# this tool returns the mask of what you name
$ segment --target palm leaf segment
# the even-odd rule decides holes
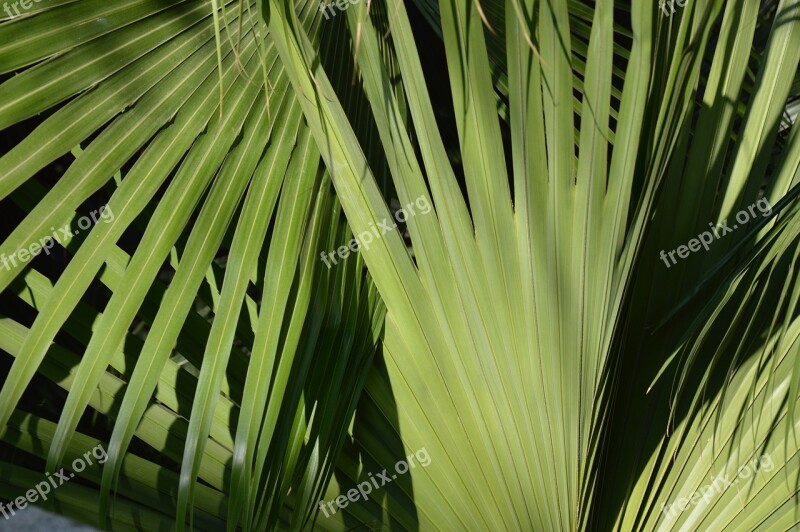
[[[773,2],[766,31],[757,32],[759,2],[691,2],[678,17],[664,20],[654,6],[600,1],[592,10],[572,1],[510,1],[484,10],[505,41],[488,38],[478,4],[441,2],[439,9],[464,175],[450,163],[435,120],[406,10],[402,3],[361,5],[347,12],[352,47],[383,155],[378,159],[360,118],[353,126],[333,87],[350,73],[347,61],[319,62],[321,16],[315,6],[268,3],[218,11],[207,3],[128,1],[111,7],[84,1],[35,8],[27,17],[0,26],[2,71],[25,70],[4,82],[0,122],[4,128],[48,110],[52,113],[0,160],[0,193],[28,212],[0,248],[10,254],[74,217],[83,203],[104,190],[116,220],[66,244],[72,259],[54,284],[34,267],[0,273],[0,285],[35,312],[33,317],[12,313],[2,321],[2,348],[16,358],[0,392],[0,421],[17,450],[60,465],[97,442],[80,430],[87,407],[114,419],[108,465],[92,474],[115,523],[148,529],[194,506],[195,526],[299,527],[319,497],[330,497],[423,447],[433,462],[335,517],[315,520],[321,528],[387,523],[411,529],[578,529],[603,523],[626,530],[698,525],[789,528],[795,524],[790,474],[797,466],[792,421],[800,373],[795,368],[797,210],[791,205],[799,156],[794,129],[776,154],[771,152],[798,61],[796,1]],[[324,161],[354,234],[362,234],[391,217],[385,204],[384,163],[404,206],[423,198],[436,210],[408,219],[414,258],[397,233],[388,233],[361,254],[387,307],[383,362],[372,369],[336,479],[324,490],[384,321],[374,290],[361,277],[359,260],[329,272],[318,268],[317,252],[348,240],[317,155]],[[654,252],[752,203],[761,195],[786,206],[776,219],[665,275]],[[647,415],[642,393],[665,359],[675,353],[685,364],[665,367],[678,383],[674,407],[658,414],[644,447],[611,488],[599,473],[622,462],[621,428]],[[706,505],[668,518],[658,503],[695,492],[711,474],[768,450],[779,467]],[[55,423],[24,400],[35,373],[69,391]],[[85,485],[66,486],[55,502],[81,518],[95,516]],[[75,162],[49,192],[30,178],[77,145]],[[636,358],[654,323],[662,323],[650,371],[631,372],[624,363]],[[2,496],[11,497],[35,475],[7,459]],[[778,310],[747,306],[756,288],[777,293]],[[87,305],[83,298],[92,284],[108,289],[107,305]],[[712,372],[733,351],[726,386],[711,385]],[[497,86],[508,107],[496,103],[489,53],[507,77]],[[318,345],[332,346],[319,374],[308,369]],[[125,453],[132,443],[159,450],[164,459]],[[708,369],[693,363],[708,345],[719,346]],[[704,306],[696,294],[720,278],[726,280]],[[230,249],[224,273],[214,261],[221,246]],[[132,249],[120,244],[135,229],[141,235]],[[409,117],[421,153],[418,160],[407,126]],[[748,86],[748,60],[755,61],[756,82]],[[631,408],[614,402],[618,396],[636,398]],[[261,288],[260,298],[246,292],[249,280]],[[231,39],[220,39],[214,27],[228,27]],[[168,284],[158,277],[166,264],[172,271]],[[399,68],[403,87],[390,83]],[[44,35],[42,48],[25,45]],[[747,110],[735,104],[744,90]],[[763,34],[763,50],[750,50]]]
[[[586,42],[571,43],[575,6],[565,1],[509,2],[503,4],[509,126],[499,117],[487,44],[492,39],[477,2],[438,3],[466,191],[463,195],[437,126],[406,9],[402,3],[375,3],[347,12],[356,60],[402,204],[423,196],[435,206],[435,215],[409,220],[415,255],[410,257],[398,236],[390,235],[363,255],[388,310],[384,370],[374,369],[366,388],[368,405],[359,411],[353,431],[356,444],[326,496],[330,500],[423,447],[435,465],[411,471],[413,481],[388,484],[385,493],[349,506],[332,518],[319,514],[316,525],[330,530],[362,524],[426,530],[535,530],[590,529],[601,524],[623,530],[702,526],[740,528],[788,529],[796,524],[793,471],[798,463],[791,428],[797,394],[794,349],[797,231],[797,154],[790,143],[771,153],[798,65],[796,2],[780,2],[764,15],[770,22],[763,54],[752,52],[759,2],[690,2],[679,17],[663,18],[655,6],[637,2],[627,7],[596,1]],[[390,216],[330,81],[290,4],[273,1],[267,10],[272,34],[355,234],[365,231]],[[783,210],[681,267],[667,272],[656,252],[725,219],[763,196]],[[690,496],[724,467],[743,464],[771,450],[778,467],[691,511],[668,515],[659,503]],[[678,391],[670,408],[668,379],[656,417],[652,419],[654,396],[644,394],[663,361],[674,353],[686,353],[675,377]],[[388,12],[391,42],[401,73],[405,100],[390,95],[391,79],[379,53],[383,33],[370,14]],[[754,288],[768,284],[783,303],[755,322],[744,311]],[[663,321],[652,362],[623,373],[619,366],[636,358]],[[726,387],[708,385],[724,353],[734,352]],[[623,456],[617,449],[636,447],[641,426],[648,426],[645,448]],[[407,107],[420,150],[417,158],[402,113]],[[715,355],[709,327],[728,338]],[[745,78],[750,59],[755,61],[756,83],[748,86]],[[691,369],[701,349],[712,368]],[[614,482],[600,476],[625,460]],[[695,293],[705,288],[712,297],[705,306]],[[743,114],[736,104],[744,89],[748,102]],[[614,31],[617,16],[630,31]],[[617,404],[621,395],[640,404]],[[619,42],[628,49],[614,59]],[[677,305],[683,320],[670,315]],[[578,88],[579,113],[572,98]]]
[[[317,247],[337,247],[350,238],[299,106],[254,4],[238,3],[128,1],[112,5],[84,0],[38,5],[24,16],[0,25],[0,71],[7,73],[0,88],[0,130],[44,113],[0,160],[0,193],[18,219],[0,247],[7,257],[52,234],[54,226],[69,228],[70,237],[59,241],[56,275],[45,259],[1,271],[0,286],[7,300],[0,323],[0,347],[11,356],[0,392],[0,424],[3,434],[1,497],[11,499],[100,443],[106,447],[109,461],[82,473],[83,484],[64,485],[50,501],[52,509],[99,525],[154,530],[166,526],[182,528],[188,516],[196,528],[216,530],[228,523],[261,528],[280,519],[285,508],[295,508],[288,518],[302,521],[323,478],[330,472],[375,349],[383,308],[359,258],[331,271],[320,267]],[[82,232],[77,225],[86,208],[104,201],[113,218]],[[66,161],[68,169],[48,191],[35,176],[56,161]],[[305,10],[306,30],[319,32],[315,7]],[[348,372],[353,381],[322,380],[311,368],[336,375]],[[100,490],[99,506],[90,485]]]

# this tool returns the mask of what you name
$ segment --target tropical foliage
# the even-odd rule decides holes
[[[54,491],[41,507],[112,530],[418,529],[422,530],[789,530],[799,526],[800,270],[800,134],[795,124],[800,92],[800,0],[689,0],[684,4],[600,0],[364,1],[324,16],[325,3],[278,0],[43,0],[0,21],[0,196],[4,209],[0,280],[0,500],[11,501],[100,444],[108,457]],[[351,493],[420,449],[431,459],[359,498]],[[399,219],[397,209],[414,204],[433,207]],[[84,227],[89,212],[109,213]],[[715,235],[700,248],[699,234]]]

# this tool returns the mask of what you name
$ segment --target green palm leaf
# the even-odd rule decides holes
[[[512,180],[506,173],[484,41],[493,38],[485,32],[475,3],[440,3],[444,39],[468,197],[461,197],[438,135],[403,5],[386,6],[416,136],[420,138],[420,163],[406,136],[398,111],[402,106],[380,88],[390,85],[376,52],[379,34],[362,13],[347,12],[358,60],[393,177],[404,204],[430,187],[437,217],[410,221],[415,264],[387,237],[387,244],[363,252],[387,307],[386,378],[368,381],[367,395],[374,406],[364,410],[389,420],[407,452],[426,447],[437,466],[413,471],[413,485],[388,487],[383,509],[367,502],[337,514],[336,521],[424,529],[576,529],[595,521],[592,509],[605,500],[596,471],[607,459],[603,439],[613,413],[614,390],[621,384],[613,377],[623,353],[626,317],[636,309],[628,304],[641,268],[649,274],[659,259],[640,259],[650,227],[669,219],[657,215],[677,206],[668,187],[683,185],[663,171],[694,127],[692,99],[719,4],[690,5],[675,31],[654,25],[653,11],[633,4],[631,12],[633,36],[617,115],[612,114],[611,85],[614,34],[609,2],[595,9],[581,94],[583,99],[577,161],[574,158],[569,8],[565,2],[528,3],[521,18],[530,25],[520,30],[517,19],[508,17],[509,115],[515,173]],[[388,215],[320,63],[288,5],[270,3],[269,23],[295,89],[306,95],[304,110],[356,234]],[[795,72],[775,73],[770,58],[797,65],[794,48],[786,45],[795,23],[781,14],[796,7],[787,2],[778,11],[773,39],[784,44],[767,51],[764,73],[751,104],[757,107],[762,96],[781,110]],[[342,496],[352,484],[404,457],[376,436],[387,429],[365,413],[362,422],[374,435],[359,434],[360,452],[343,464]],[[735,143],[723,156],[760,153],[751,146],[770,145],[770,117],[750,110]],[[758,197],[751,178],[745,191],[741,176],[765,173],[754,157],[738,159],[724,183],[727,194],[742,198],[741,207]],[[713,69],[740,67],[741,61],[728,55],[717,57]],[[536,35],[541,63],[531,48],[522,45],[523,34]],[[704,321],[685,322],[685,335],[702,331]],[[670,40],[670,53],[651,55]],[[513,181],[516,200],[512,203],[507,183]],[[726,20],[732,20],[736,5],[725,10]],[[332,500],[340,492],[333,485],[327,497]],[[608,129],[613,117],[614,147]],[[696,202],[695,219],[704,211]],[[736,33],[736,45],[748,34]]]
[[[13,268],[0,267],[0,366],[0,497],[10,500],[100,444],[108,458],[53,493],[43,506],[105,528],[235,530],[315,529],[496,530],[787,530],[798,526],[797,400],[800,395],[798,244],[800,137],[793,123],[800,58],[800,1],[691,0],[668,17],[657,3],[567,0],[339,3],[332,20],[317,3],[124,0],[120,3],[47,1],[0,25],[0,131],[7,131],[9,150],[0,157],[0,199],[9,206],[9,226],[0,243],[0,258],[17,257]],[[46,243],[58,227],[65,233],[52,255],[23,262],[19,252]],[[84,230],[85,214],[100,205],[111,215]],[[738,225],[721,239],[715,231],[735,219]],[[714,231],[710,248],[690,243]]]
[[[267,45],[253,5],[230,4],[222,10],[221,23],[230,33],[221,40],[208,3],[133,2],[109,8],[81,2],[34,11],[33,16],[3,24],[2,71],[31,66],[1,86],[17,97],[5,99],[0,114],[6,126],[49,110],[36,129],[0,159],[4,196],[28,212],[0,246],[7,256],[52,233],[50,226],[68,221],[73,237],[64,239],[64,272],[51,280],[41,273],[44,262],[1,271],[13,305],[4,311],[4,349],[14,360],[0,392],[5,440],[27,455],[20,479],[64,466],[85,440],[83,431],[104,435],[109,460],[83,479],[99,486],[99,505],[91,511],[82,498],[91,488],[67,489],[55,495],[56,510],[105,526],[164,528],[181,527],[191,506],[194,527],[217,530],[229,517],[251,527],[256,519],[277,522],[290,494],[298,520],[308,514],[312,487],[322,481],[342,446],[346,423],[330,424],[305,412],[309,405],[344,401],[349,407],[336,417],[351,415],[361,386],[345,384],[334,393],[308,373],[319,343],[330,337],[323,323],[346,307],[357,317],[336,328],[353,339],[330,359],[361,373],[369,366],[382,320],[379,301],[365,279],[354,286],[349,279],[364,268],[358,261],[324,275],[315,250],[320,239],[337,245],[348,238],[298,109],[272,45]],[[107,194],[109,217],[81,235],[76,224],[85,203]],[[51,191],[43,188],[31,177],[70,151],[76,159]],[[66,391],[63,409],[29,402],[27,394],[43,378],[53,398]],[[17,36],[23,30],[49,42],[45,48],[21,56]],[[139,493],[130,482],[161,482],[169,476],[171,487]],[[38,419],[46,430],[25,430],[25,446],[17,438],[25,419]],[[258,371],[256,352],[271,359],[277,374]],[[245,494],[237,492],[231,479],[243,474],[253,481]],[[129,470],[140,456],[150,466],[146,477]],[[359,299],[321,297],[334,286]],[[100,286],[109,295],[101,301],[86,298]],[[243,442],[248,461],[233,460]],[[268,397],[253,394],[254,389],[268,391]],[[237,514],[246,499],[247,514]]]

